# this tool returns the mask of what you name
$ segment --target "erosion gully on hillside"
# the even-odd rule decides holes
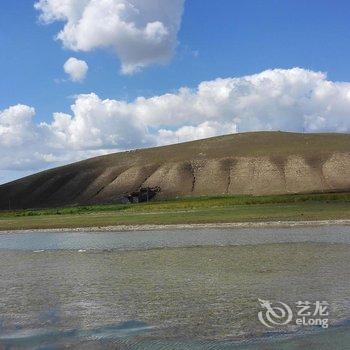
[[[186,196],[219,195],[226,194],[251,194],[256,195],[294,193],[335,192],[350,190],[350,135],[340,134],[299,134],[276,132],[260,132],[230,135],[168,146],[113,154],[95,158],[39,173],[4,185],[0,186],[0,210],[45,207],[53,207],[65,205],[114,203],[122,202],[137,191],[158,189],[151,195],[157,199],[168,199]]]

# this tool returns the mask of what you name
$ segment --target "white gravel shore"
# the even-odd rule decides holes
[[[192,229],[225,228],[262,228],[308,226],[319,226],[342,225],[350,225],[350,220],[328,220],[306,221],[279,221],[257,222],[247,222],[225,223],[186,224],[151,225],[122,225],[99,227],[82,227],[74,228],[40,229],[18,230],[10,230],[0,231],[0,234],[10,234],[32,232],[77,232],[114,232],[137,231],[169,230],[178,229]]]

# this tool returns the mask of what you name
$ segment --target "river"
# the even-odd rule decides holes
[[[350,345],[349,327],[350,309],[350,226],[323,226],[319,227],[219,229],[199,229],[129,232],[32,232],[0,234],[0,264],[1,268],[0,291],[0,344],[5,348],[25,349],[69,347],[87,349],[109,348],[128,349],[262,349],[344,349]],[[297,325],[293,322],[268,328],[259,321],[258,314],[261,309],[259,299],[282,302],[292,307],[299,301],[327,301],[329,305],[329,327]]]

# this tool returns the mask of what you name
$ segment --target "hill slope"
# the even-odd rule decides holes
[[[94,158],[46,171],[0,186],[0,209],[16,208],[52,207],[66,205],[119,202],[129,194],[142,188],[158,188],[157,199],[165,199],[180,196],[190,196],[232,194],[251,194],[256,195],[271,194],[350,191],[350,134],[300,134],[276,132],[256,132],[230,135],[162,147],[118,153]]]

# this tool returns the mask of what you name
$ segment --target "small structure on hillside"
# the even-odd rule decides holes
[[[147,202],[154,198],[157,193],[161,191],[159,187],[143,187],[136,191],[132,192],[125,196],[124,197],[124,202],[129,203],[136,203]]]

